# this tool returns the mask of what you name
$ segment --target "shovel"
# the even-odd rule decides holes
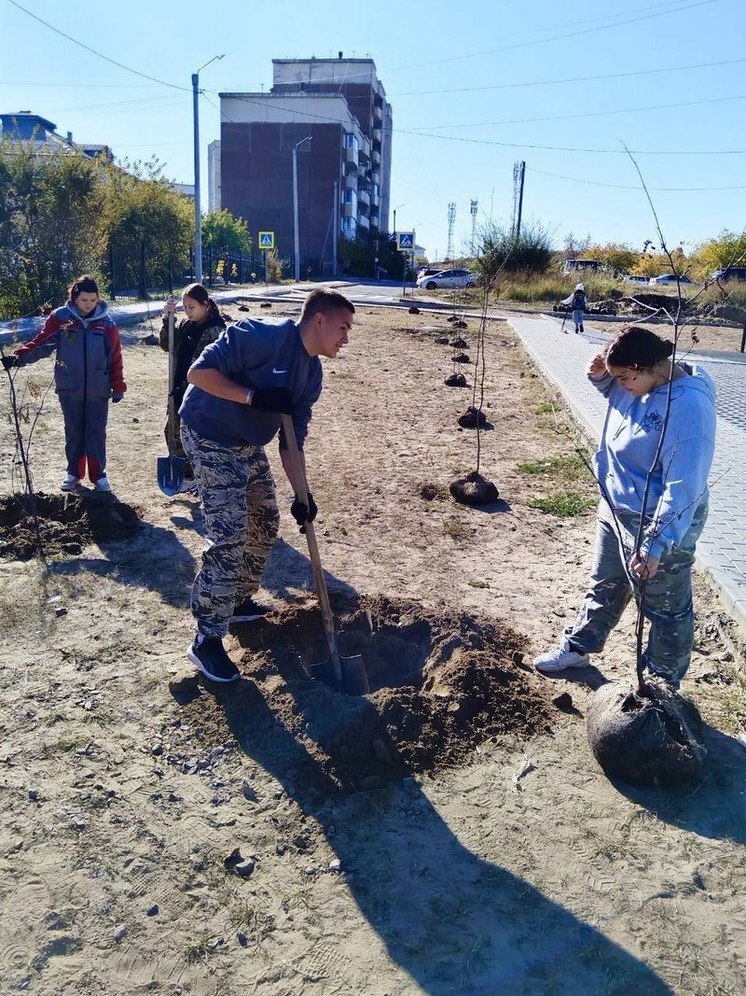
[[[351,695],[361,695],[369,692],[369,684],[362,656],[340,657],[335,628],[313,523],[306,521],[304,528],[309,551],[329,654],[329,659],[312,666],[322,680]],[[289,463],[299,499],[309,507],[308,487],[291,417],[283,413],[282,424],[288,447]]]
[[[175,364],[174,333],[174,313],[170,311],[168,319],[168,356],[169,360],[168,371],[168,439],[169,457],[157,457],[157,480],[160,490],[168,496],[172,497],[179,493],[184,483],[186,462],[185,457],[174,456],[176,416],[174,394]]]

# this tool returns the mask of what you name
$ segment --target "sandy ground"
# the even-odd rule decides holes
[[[51,994],[394,994],[741,994],[746,973],[746,795],[746,754],[735,739],[746,727],[737,635],[704,577],[697,577],[697,648],[685,688],[709,721],[709,759],[703,781],[677,793],[612,785],[592,759],[582,718],[598,681],[630,676],[633,654],[631,615],[611,638],[588,684],[553,681],[522,671],[537,712],[548,720],[485,738],[457,763],[376,788],[307,793],[293,778],[299,751],[312,767],[317,731],[299,701],[292,724],[272,706],[288,688],[282,676],[257,665],[252,640],[232,639],[228,647],[246,675],[240,700],[200,690],[184,704],[169,693],[169,679],[184,668],[191,627],[187,596],[201,548],[198,502],[189,497],[167,500],[155,487],[155,457],[164,453],[165,355],[156,347],[140,345],[138,329],[125,352],[128,398],[111,412],[109,476],[120,498],[140,510],[144,524],[136,537],[49,561],[0,562],[2,738],[0,749],[0,991]],[[512,629],[526,658],[545,647],[573,615],[592,561],[593,513],[562,519],[531,507],[529,501],[571,487],[585,498],[594,492],[588,479],[569,483],[519,470],[519,464],[572,453],[579,438],[564,409],[547,394],[508,326],[490,324],[486,349],[486,404],[493,430],[481,433],[481,469],[500,489],[501,502],[487,512],[459,506],[447,495],[450,481],[475,467],[477,437],[456,424],[472,393],[442,385],[453,367],[434,318],[361,308],[349,348],[326,366],[326,386],[306,444],[309,473],[319,507],[318,534],[333,597],[404,599],[444,618],[449,611]],[[303,543],[287,511],[289,494],[273,450],[283,513],[281,538],[266,571],[264,596],[278,608],[309,605],[312,577]],[[36,429],[32,453],[36,490],[56,490],[63,470],[60,410],[50,395]],[[17,376],[32,407],[52,376],[49,361]],[[5,494],[10,490],[12,437],[2,400],[0,476]],[[236,847],[254,867],[244,879],[223,861]],[[575,712],[558,711],[551,698],[570,692]]]

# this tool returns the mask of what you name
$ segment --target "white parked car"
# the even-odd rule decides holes
[[[644,276],[632,275],[625,275],[624,278],[625,282],[637,284],[649,285],[649,278]]]
[[[417,279],[416,286],[428,290],[458,288],[468,288],[476,286],[477,276],[467,269],[459,268],[449,268],[434,274],[424,274]]]
[[[653,285],[677,284],[677,276],[674,274],[664,274],[650,279],[649,283]],[[690,285],[694,283],[690,278],[684,275],[680,275],[678,278],[678,283]]]

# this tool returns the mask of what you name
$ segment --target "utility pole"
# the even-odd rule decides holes
[[[516,240],[520,238],[525,173],[526,161],[519,161],[514,164],[513,174],[514,186],[513,217],[513,238]]]
[[[453,237],[454,231],[454,227],[456,212],[456,202],[451,202],[448,206],[448,238],[446,258],[446,262],[453,261],[454,251]]]
[[[471,255],[475,256],[475,235],[476,221],[478,210],[478,201],[474,199],[470,201],[470,210],[472,221],[471,244]]]
[[[297,165],[297,151],[298,147],[311,139],[311,135],[306,137],[294,145],[292,152],[293,176],[293,198],[294,220],[294,278],[296,282],[300,280],[299,241],[298,194]]]
[[[202,283],[202,235],[201,212],[199,124],[199,73],[213,62],[223,58],[224,54],[213,57],[191,76],[193,95],[193,133],[194,155],[194,189],[195,211],[194,282]]]

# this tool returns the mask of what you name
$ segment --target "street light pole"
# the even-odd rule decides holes
[[[202,241],[200,179],[199,113],[199,73],[214,61],[222,59],[225,55],[221,54],[214,57],[202,66],[191,76],[193,95],[193,133],[194,155],[194,195],[195,203],[194,268],[194,281],[201,284],[203,278],[202,267]]]
[[[299,242],[299,226],[298,191],[297,168],[297,151],[298,147],[306,142],[311,140],[311,136],[307,136],[294,146],[292,152],[293,176],[293,200],[294,222],[294,278],[297,283],[300,279]]]

